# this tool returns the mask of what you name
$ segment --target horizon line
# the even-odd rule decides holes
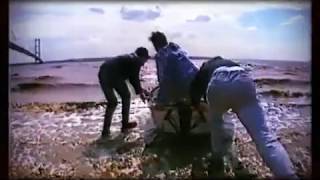
[[[84,58],[75,58],[59,60],[55,60],[43,61],[43,63],[30,62],[14,63],[7,63],[10,65],[22,65],[41,64],[45,64],[58,63],[77,62],[93,62],[104,61],[110,59],[117,56],[113,56],[111,57],[96,57],[90,58],[92,57]],[[244,60],[252,60],[271,61],[279,61],[296,62],[308,62],[310,61],[302,60],[286,60],[268,59],[262,59],[244,58],[225,58],[227,59],[243,61]],[[217,56],[215,56],[209,57],[211,56],[187,56],[192,60],[208,60],[213,58]],[[153,60],[154,60],[154,57],[149,58]]]

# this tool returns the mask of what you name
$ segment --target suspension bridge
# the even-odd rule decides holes
[[[45,62],[41,59],[40,54],[41,51],[40,46],[40,40],[41,39],[37,38],[35,40],[35,53],[33,53],[19,45],[11,41],[9,41],[9,48],[18,52],[22,53],[26,55],[34,58],[35,59],[35,63],[41,63]]]

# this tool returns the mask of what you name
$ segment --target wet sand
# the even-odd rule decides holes
[[[10,154],[9,169],[11,179],[24,177],[33,178],[39,177],[46,178],[117,178],[121,177],[134,178],[158,178],[162,179],[175,178],[208,177],[208,171],[207,162],[210,156],[210,140],[208,135],[183,138],[170,134],[159,134],[156,138],[149,105],[142,102],[134,96],[131,104],[130,115],[130,121],[138,121],[138,127],[126,134],[120,134],[121,118],[121,102],[117,107],[111,126],[112,138],[103,142],[98,141],[102,128],[105,108],[104,97],[96,79],[96,74],[100,62],[95,64],[89,63],[74,63],[53,66],[48,64],[36,66],[12,67],[9,119]],[[294,68],[278,70],[272,66],[243,65],[251,71],[257,85],[258,97],[266,114],[267,125],[279,138],[286,148],[299,176],[305,178],[309,178],[311,173],[311,103],[310,80],[308,73],[300,71]],[[235,144],[239,163],[234,171],[226,172],[226,176],[233,177],[258,178],[271,177],[270,171],[263,162],[246,130],[233,113],[227,113],[224,117],[232,119],[236,126]],[[151,89],[157,85],[154,62],[150,62],[142,68],[141,78],[143,87]],[[196,66],[201,65],[201,61],[196,61]],[[69,72],[78,73],[70,76]]]
[[[148,106],[136,98],[132,104],[130,119],[138,122],[138,127],[125,135],[120,133],[121,105],[117,107],[111,129],[113,136],[109,141],[97,143],[103,123],[104,103],[64,103],[12,105],[10,109],[10,177],[102,177],[109,178],[113,177],[144,178],[156,177],[160,178],[179,177],[185,178],[192,177],[192,170],[195,165],[193,161],[195,157],[204,161],[210,153],[209,138],[194,137],[184,144],[181,140],[171,142],[162,142],[156,143],[151,147],[145,145],[153,135],[148,133],[153,127]],[[283,104],[283,105],[272,103],[262,102],[261,104],[267,115],[267,123],[270,129],[279,136],[281,141],[287,149],[299,175],[303,177],[310,177],[311,163],[310,136],[311,118],[308,106],[302,107]],[[271,173],[262,161],[245,129],[233,114],[229,113],[226,118],[232,118],[236,125],[236,145],[242,167],[248,170],[246,178],[251,174],[255,177],[270,177]],[[202,153],[193,154],[198,151]]]

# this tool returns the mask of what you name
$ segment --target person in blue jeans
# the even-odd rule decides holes
[[[234,132],[234,127],[230,119],[223,119],[223,114],[231,108],[237,115],[239,119],[246,129],[252,138],[256,146],[259,153],[266,164],[271,170],[276,178],[282,178],[295,179],[297,178],[291,161],[285,149],[267,127],[263,111],[256,97],[256,91],[254,82],[247,72],[235,62],[224,59],[219,56],[206,62],[202,65],[193,82],[192,82],[190,91],[192,99],[192,103],[194,107],[199,108],[200,99],[204,97],[208,103],[209,107],[209,122],[211,129],[211,143],[213,155],[223,168],[223,159],[231,151]]]
[[[157,53],[156,52],[155,58],[157,71],[157,75],[159,84],[159,93],[156,101],[158,106],[167,105],[177,105],[180,122],[180,130],[183,135],[187,134],[190,128],[191,119],[192,115],[192,110],[190,104],[190,96],[189,91],[190,85],[198,69],[189,59],[186,52],[178,45],[172,42],[168,42],[166,37],[164,33],[158,31],[153,33],[149,39],[152,43]]]

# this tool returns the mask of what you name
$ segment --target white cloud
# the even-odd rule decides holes
[[[247,27],[247,30],[250,31],[256,31],[257,29],[257,27],[255,26],[254,26]]]
[[[294,24],[304,19],[304,16],[300,15],[296,15],[298,16],[294,16],[290,18],[286,21],[280,24],[281,26],[285,26]]]
[[[161,9],[158,7],[160,6],[156,6],[155,10],[151,9],[145,9],[147,10],[141,9],[130,9],[123,6],[120,11],[122,19],[126,20],[135,21],[143,21],[154,20],[160,16],[161,14]]]
[[[211,16],[204,15],[200,15],[198,16],[193,19],[187,20],[187,22],[209,22],[211,18],[209,17]]]
[[[94,13],[100,14],[104,14],[105,13],[103,9],[102,8],[98,8],[94,7],[93,8],[89,8],[89,12],[90,11]]]

